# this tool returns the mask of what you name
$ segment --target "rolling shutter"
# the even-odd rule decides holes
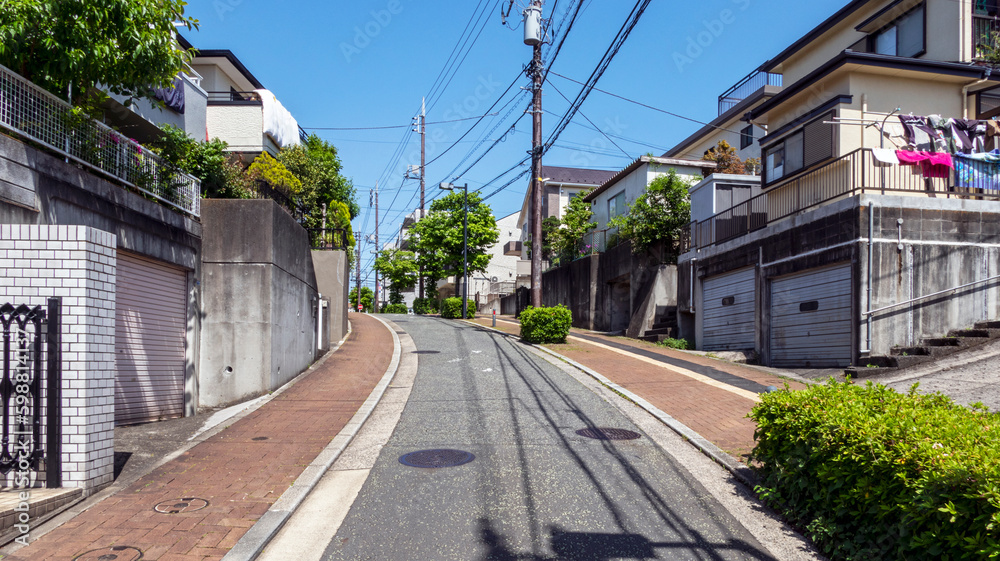
[[[750,268],[705,279],[703,286],[703,330],[701,350],[746,350],[755,348],[755,268]]]
[[[852,306],[852,289],[851,268],[849,263],[829,268],[808,271],[775,279],[771,284],[771,354],[770,365],[778,367],[845,367],[850,365],[852,354],[851,314]]]
[[[185,344],[187,300],[187,276],[185,270],[128,253],[118,252],[117,257],[115,344],[116,350],[115,425],[131,424],[184,416]]]

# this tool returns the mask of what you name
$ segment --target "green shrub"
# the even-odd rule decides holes
[[[656,343],[659,346],[675,349],[684,350],[691,350],[690,343],[685,339],[668,338],[663,340]]]
[[[535,308],[529,305],[519,316],[521,328],[520,335],[523,340],[532,343],[560,343],[565,342],[572,323],[572,315],[569,309],[561,305],[554,307],[547,307]]]
[[[382,313],[391,314],[408,314],[408,307],[404,304],[390,304],[383,306]]]
[[[419,315],[438,313],[436,302],[433,298],[415,298],[413,302],[413,309],[415,314],[421,314]]]
[[[444,300],[441,311],[441,317],[451,319],[462,318],[462,299],[457,297],[452,297]],[[471,301],[467,306],[466,318],[475,318],[475,305]]]
[[[917,395],[915,386],[905,395],[879,385],[860,386],[832,381],[797,392],[781,391],[761,395],[762,400],[749,415],[756,421],[756,446],[751,455],[761,480],[756,492],[808,535],[833,560],[887,559],[925,560],[940,559],[985,559],[1000,556],[1000,418],[979,404],[966,409],[942,394]]]

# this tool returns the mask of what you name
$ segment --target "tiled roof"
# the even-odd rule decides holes
[[[542,166],[542,178],[548,179],[548,183],[567,183],[589,185],[601,185],[616,174],[616,171],[550,166]]]

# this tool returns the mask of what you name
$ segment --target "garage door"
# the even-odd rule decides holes
[[[184,416],[186,297],[187,278],[184,270],[131,254],[117,252],[116,310],[116,348],[115,419],[116,425],[154,421],[160,419]]]
[[[706,279],[703,285],[703,325],[702,350],[742,350],[755,348],[755,268],[750,268]]]
[[[846,264],[833,267],[809,271],[775,279],[771,284],[771,365],[781,367],[845,367],[850,365],[852,346],[851,328],[852,288],[850,264]]]

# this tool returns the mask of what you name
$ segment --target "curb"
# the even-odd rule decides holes
[[[601,374],[571,359],[542,346],[522,342],[523,345],[538,352],[550,355],[574,367],[593,378],[606,387],[620,396],[632,402],[662,422],[669,428],[691,443],[704,454],[733,474],[735,478],[751,489],[759,482],[749,467],[743,464],[686,425],[656,407],[643,398],[607,378]],[[518,337],[491,327],[466,321],[467,323],[493,330],[507,337]]]
[[[340,432],[309,465],[295,481],[248,531],[224,557],[221,561],[254,561],[276,535],[358,433],[384,395],[396,373],[401,359],[401,344],[398,336],[385,320],[372,315],[390,331],[393,339],[393,357],[384,375],[369,396],[356,413]]]

